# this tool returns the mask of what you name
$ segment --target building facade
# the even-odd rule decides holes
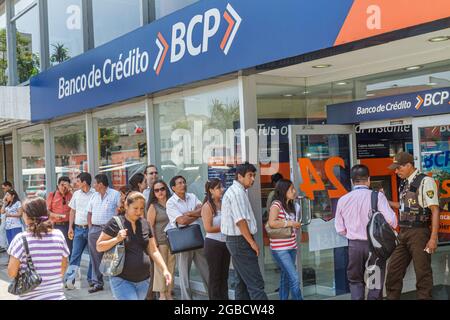
[[[346,276],[347,242],[335,233],[333,218],[337,199],[350,190],[349,168],[355,163],[365,163],[371,168],[373,188],[384,188],[388,198],[397,199],[398,178],[386,168],[397,151],[406,150],[414,154],[417,168],[434,176],[440,188],[441,212],[440,248],[432,258],[436,293],[447,285],[449,241],[450,157],[449,141],[450,131],[450,4],[443,0],[426,1],[350,0],[284,1],[282,5],[274,1],[104,0],[0,0],[0,85],[23,92],[30,99],[11,98],[12,109],[28,106],[28,116],[20,118],[27,110],[8,118],[17,120],[0,129],[1,157],[0,178],[12,180],[22,196],[42,195],[55,189],[57,178],[63,174],[73,178],[81,171],[108,174],[114,188],[122,187],[134,173],[141,171],[149,163],[156,163],[165,181],[178,174],[186,177],[189,191],[203,199],[205,182],[212,177],[220,177],[226,186],[233,177],[233,166],[247,160],[258,165],[257,180],[249,192],[258,223],[257,241],[263,249],[259,259],[270,298],[276,298],[279,274],[271,255],[263,225],[267,217],[266,199],[271,189],[270,176],[277,171],[292,179],[301,195],[303,229],[299,247],[298,267],[305,297],[311,299],[344,297],[349,293]],[[404,292],[415,291],[413,271],[405,279]],[[193,276],[194,288],[202,290],[198,277]]]

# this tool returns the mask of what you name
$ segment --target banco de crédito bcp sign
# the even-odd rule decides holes
[[[148,94],[201,80],[207,79],[314,51],[377,34],[408,26],[403,24],[390,25],[386,15],[384,24],[368,23],[384,17],[379,14],[394,10],[401,12],[403,4],[410,12],[420,12],[424,7],[417,1],[399,2],[394,8],[390,0],[357,1],[353,0],[317,0],[313,1],[283,0],[281,4],[274,0],[210,0],[201,1],[135,30],[110,42],[71,59],[33,77],[30,82],[31,90],[31,116],[33,121],[45,120]],[[443,0],[434,0],[440,2],[438,10],[427,15],[425,22],[450,15],[450,5]],[[367,30],[360,34],[352,34],[352,30]],[[368,7],[380,9],[368,11]]]
[[[391,96],[373,99],[330,105],[327,106],[327,124],[350,124],[371,121],[415,117],[439,114],[450,113],[450,88],[440,88],[438,89],[430,90],[395,96]]]

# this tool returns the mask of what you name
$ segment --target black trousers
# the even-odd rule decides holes
[[[269,300],[264,290],[264,280],[261,273],[258,262],[258,258],[256,254],[243,236],[227,236],[226,245],[232,257],[232,261],[236,274],[237,281],[235,291],[235,296],[236,300]]]
[[[204,253],[208,264],[209,272],[209,278],[208,295],[210,300],[228,300],[228,280],[230,261],[230,255],[225,242],[221,242],[210,238],[205,238],[204,249]]]
[[[366,269],[366,263],[369,257],[369,245],[368,241],[360,240],[349,240],[348,253],[349,259],[347,273],[351,295],[352,300],[365,300],[365,290],[367,285],[368,291],[367,300],[381,300],[383,297],[383,289],[385,277],[386,263],[384,260],[377,260],[376,266],[374,263],[376,258],[372,257],[369,266],[369,270]],[[366,271],[368,274],[367,284],[365,283],[364,278]]]

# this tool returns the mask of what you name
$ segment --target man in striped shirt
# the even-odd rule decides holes
[[[235,296],[236,300],[268,300],[267,296],[264,290],[264,281],[258,263],[259,248],[254,238],[257,231],[256,220],[246,191],[254,184],[256,170],[255,166],[247,162],[236,167],[236,179],[224,194],[222,201],[222,212],[221,229],[222,233],[226,235],[226,244],[231,255],[234,268],[236,270],[237,282],[235,292]]]

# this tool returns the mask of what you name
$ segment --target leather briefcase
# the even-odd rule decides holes
[[[182,227],[178,227],[171,229],[167,230],[166,233],[168,240],[170,250],[172,254],[203,248],[204,244],[204,240],[200,225],[196,224],[186,226]]]

